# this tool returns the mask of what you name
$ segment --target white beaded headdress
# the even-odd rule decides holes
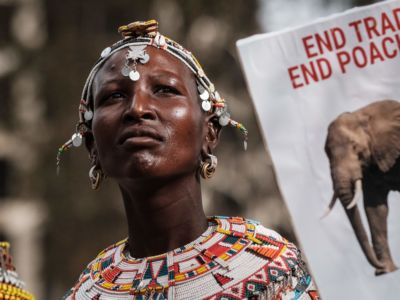
[[[148,46],[152,46],[166,51],[183,62],[195,75],[202,109],[207,112],[214,113],[218,119],[218,123],[222,126],[230,125],[239,129],[244,134],[244,148],[247,149],[247,130],[242,124],[230,118],[226,103],[216,90],[213,84],[206,75],[202,67],[192,53],[173,40],[162,35],[158,31],[158,22],[154,20],[143,22],[135,22],[119,27],[118,31],[123,35],[123,39],[104,49],[101,53],[100,57],[92,69],[87,79],[83,90],[79,108],[79,122],[77,125],[76,131],[68,141],[59,148],[57,156],[57,166],[59,166],[61,154],[73,146],[78,147],[82,144],[82,140],[86,133],[91,131],[91,121],[93,117],[93,101],[91,93],[93,80],[97,72],[107,59],[114,53],[125,48],[129,47],[125,65],[120,72],[124,75],[128,77],[133,81],[139,80],[140,75],[136,68],[137,63],[145,64],[149,60],[149,56],[144,49]]]

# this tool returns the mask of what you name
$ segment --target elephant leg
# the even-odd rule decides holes
[[[387,203],[388,191],[374,187],[373,184],[366,184],[364,191],[364,205],[371,233],[371,237],[374,250],[377,257],[380,262],[384,263],[384,267],[376,270],[375,274],[379,275],[397,270],[397,268],[392,259],[389,247],[388,238],[387,227],[388,207]]]

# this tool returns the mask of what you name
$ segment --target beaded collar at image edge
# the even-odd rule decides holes
[[[101,53],[100,57],[92,69],[87,79],[83,90],[79,107],[79,121],[76,127],[76,131],[68,141],[59,148],[57,156],[57,172],[60,164],[61,154],[72,147],[79,147],[85,134],[91,131],[91,121],[93,117],[93,102],[91,91],[94,78],[100,68],[109,57],[114,53],[122,49],[129,47],[125,65],[122,71],[123,75],[128,77],[133,81],[137,81],[141,75],[136,71],[136,65],[139,63],[145,64],[150,58],[144,49],[148,46],[152,46],[164,50],[180,60],[194,73],[199,95],[202,102],[201,106],[203,110],[211,114],[214,113],[218,119],[219,125],[223,126],[230,125],[240,130],[244,136],[244,148],[246,151],[247,145],[247,139],[248,131],[242,124],[230,118],[226,102],[216,90],[214,85],[206,75],[202,67],[192,53],[176,42],[169,38],[162,35],[158,32],[158,22],[154,20],[143,22],[134,22],[124,26],[120,26],[118,30],[125,38],[104,49]]]
[[[9,242],[4,242],[0,241],[0,300],[6,299],[13,300],[35,300],[34,296],[25,290],[25,285],[23,281],[19,279],[16,269],[12,261],[12,258],[9,252],[10,246]]]
[[[160,255],[143,258],[132,258],[128,251],[128,239],[123,240],[103,250],[88,266],[82,273],[78,282],[65,296],[66,300],[101,299],[135,299],[141,300],[156,299],[246,299],[255,296],[259,299],[275,299],[278,294],[292,291],[300,295],[310,287],[310,278],[301,259],[300,251],[292,244],[275,232],[262,226],[257,222],[237,217],[228,217],[218,216],[209,218],[209,227],[198,239],[184,246]]]

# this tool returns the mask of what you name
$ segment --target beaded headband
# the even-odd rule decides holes
[[[215,89],[214,85],[205,74],[203,69],[192,53],[176,42],[169,38],[162,35],[158,32],[158,22],[154,20],[143,22],[134,22],[124,26],[120,26],[118,30],[124,38],[111,46],[104,49],[91,71],[84,86],[79,107],[79,121],[76,128],[76,131],[68,141],[59,148],[57,156],[57,170],[60,163],[61,154],[72,147],[79,147],[85,134],[91,131],[91,121],[93,117],[93,101],[91,92],[94,78],[99,69],[112,54],[124,48],[129,48],[126,57],[126,62],[120,73],[134,81],[139,80],[140,74],[136,69],[137,63],[146,64],[150,58],[146,51],[146,47],[151,46],[164,50],[180,60],[194,73],[201,104],[203,110],[210,113],[215,113],[218,119],[218,123],[222,126],[230,125],[239,129],[244,134],[244,148],[246,151],[247,145],[247,139],[248,131],[242,124],[230,118],[226,102]]]

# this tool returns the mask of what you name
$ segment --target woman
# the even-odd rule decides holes
[[[127,216],[129,237],[101,252],[82,273],[78,282],[67,295],[65,299],[233,299],[256,298],[273,299],[286,295],[292,299],[310,299],[315,292],[310,277],[305,271],[297,248],[276,233],[254,222],[242,218],[214,217],[207,219],[202,208],[200,178],[211,178],[218,160],[212,153],[218,143],[221,126],[230,125],[238,128],[244,133],[246,146],[247,131],[243,126],[230,118],[225,101],[221,98],[193,55],[177,43],[158,33],[158,22],[153,21],[132,23],[119,29],[124,39],[105,49],[86,81],[79,109],[80,120],[77,131],[67,143],[60,148],[59,155],[70,147],[81,145],[83,136],[91,158],[90,178],[93,189],[97,189],[105,175],[116,180],[120,188]]]

